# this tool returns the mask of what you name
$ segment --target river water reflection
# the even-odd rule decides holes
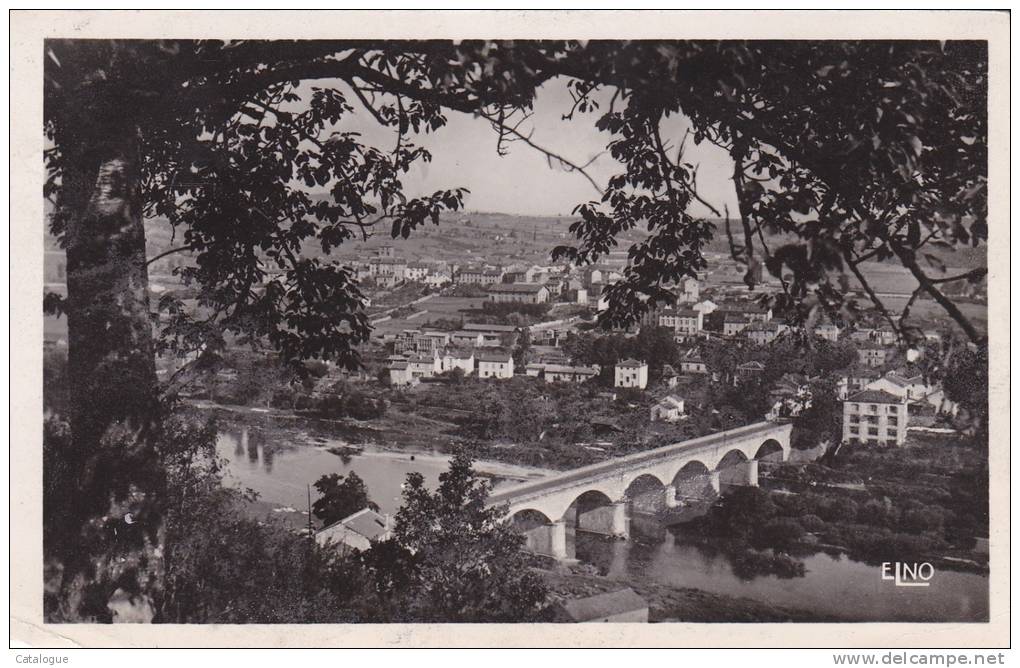
[[[608,576],[637,578],[665,585],[688,587],[726,595],[745,597],[777,605],[862,621],[941,622],[986,621],[989,614],[988,578],[982,575],[938,570],[928,588],[899,587],[880,578],[880,567],[822,553],[801,558],[806,568],[805,576],[786,579],[767,575],[743,580],[735,574],[727,556],[685,540],[682,527],[633,536],[629,541],[610,540],[583,533],[569,535],[569,549],[580,561],[591,564]],[[357,472],[365,481],[371,497],[385,513],[395,513],[400,504],[401,485],[409,472],[419,472],[431,488],[435,486],[449,459],[445,456],[376,450],[369,449],[344,459],[326,449],[340,443],[275,448],[246,433],[221,432],[218,442],[218,454],[227,460],[228,483],[254,489],[265,504],[295,515],[300,524],[306,521],[307,487],[324,474]]]

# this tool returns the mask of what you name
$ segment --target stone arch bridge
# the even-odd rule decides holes
[[[630,517],[634,513],[651,513],[684,505],[689,501],[719,494],[731,485],[757,485],[759,461],[785,461],[789,458],[792,424],[761,422],[617,458],[498,490],[489,497],[489,505],[508,505],[508,515],[527,537],[528,547],[535,552],[562,559],[567,557],[566,537],[568,527],[578,530],[624,537],[629,536]]]

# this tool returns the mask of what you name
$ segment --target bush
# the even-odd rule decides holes
[[[785,517],[772,520],[763,525],[759,526],[755,532],[754,541],[756,547],[770,547],[774,549],[784,550],[789,548],[803,538],[805,531],[802,525],[796,519]]]
[[[800,523],[804,530],[812,532],[817,532],[823,530],[827,524],[818,515],[812,514],[807,514],[800,519]]]

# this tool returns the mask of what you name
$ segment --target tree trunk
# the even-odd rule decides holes
[[[62,553],[62,614],[72,619],[149,620],[162,580],[162,519],[158,501],[164,485],[153,436],[159,413],[140,188],[139,130],[133,123],[115,121],[91,138],[73,131],[59,143],[65,159],[58,212],[64,217],[67,264],[68,363],[71,443],[64,458],[74,482],[62,497],[75,532],[65,538]]]

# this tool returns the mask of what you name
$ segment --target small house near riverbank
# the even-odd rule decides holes
[[[649,612],[648,603],[630,587],[620,590],[564,601],[557,606],[555,612],[556,620],[560,622],[587,623],[647,623]]]
[[[392,522],[389,515],[382,515],[369,508],[365,508],[316,532],[316,541],[320,546],[333,545],[338,547],[342,545],[350,548],[364,551],[369,549],[374,542],[387,540],[390,536],[392,529]]]

